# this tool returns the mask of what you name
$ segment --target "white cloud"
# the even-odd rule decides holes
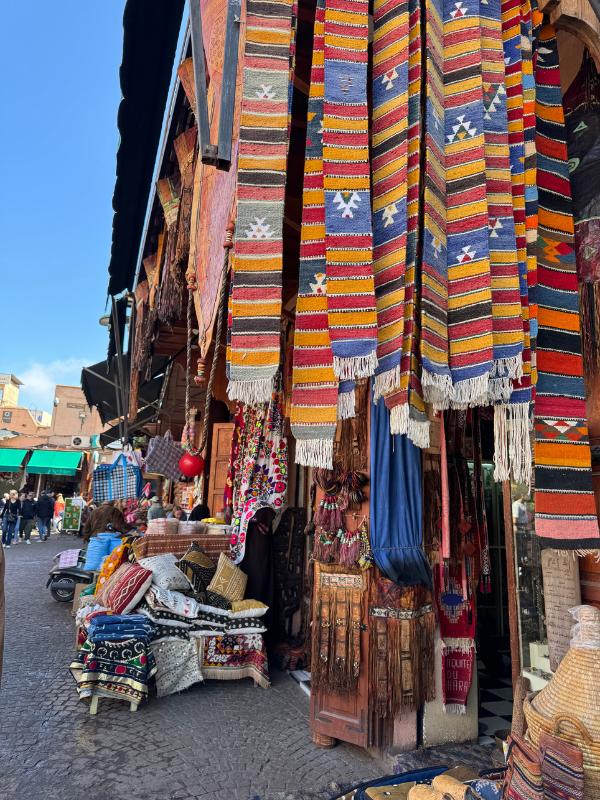
[[[16,375],[23,383],[20,392],[20,404],[27,407],[42,410],[52,411],[56,383],[76,386],[80,385],[80,376],[82,367],[90,363],[90,359],[71,357],[63,360],[57,360],[44,364],[32,361],[28,367]]]

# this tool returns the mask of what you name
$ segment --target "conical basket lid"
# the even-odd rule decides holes
[[[574,626],[571,646],[550,682],[531,701],[533,708],[549,720],[558,715],[569,715],[576,718],[584,724],[591,738],[600,743],[600,646],[596,646],[600,641],[600,610],[590,606],[579,606],[578,625]]]

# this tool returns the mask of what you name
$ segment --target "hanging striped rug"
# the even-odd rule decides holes
[[[406,262],[407,216],[408,103],[408,46],[409,17],[408,0],[375,0],[373,16],[374,29],[373,46],[373,107],[372,130],[373,212],[374,275],[377,308],[378,364],[374,380],[374,402],[383,395],[400,388],[400,369],[404,324],[404,278]]]
[[[273,390],[273,381],[279,367],[282,275],[282,239],[288,132],[288,99],[292,0],[248,0],[239,150],[233,289],[231,305],[231,321],[229,398],[252,404],[269,401]]]
[[[445,133],[446,137],[445,148],[447,184],[448,296],[449,361],[453,382],[452,406],[457,408],[487,404],[488,386],[493,357],[491,287],[485,169],[480,4],[479,0],[444,0]]]
[[[538,260],[538,314],[537,359],[538,379],[535,402],[535,531],[545,545],[559,549],[573,549],[581,553],[599,548],[600,540],[593,487],[584,390],[577,280],[574,245],[574,229],[557,45],[554,26],[546,23],[541,27],[535,61],[537,177],[539,195]]]
[[[370,184],[369,133],[367,86],[369,16],[369,0],[326,0],[324,36],[325,62],[324,74],[323,171],[325,198],[327,299],[329,327],[336,374],[341,380],[372,376],[377,364],[376,354],[377,336],[373,268]]]
[[[323,145],[322,140],[324,73],[324,26],[325,0],[318,0],[315,19],[312,68],[308,107],[299,279],[294,340],[291,421],[292,432],[296,439],[296,462],[306,466],[332,469],[333,445],[336,428],[338,393],[338,381],[333,370],[333,359],[328,326],[326,285],[325,230],[325,206],[323,184]]]

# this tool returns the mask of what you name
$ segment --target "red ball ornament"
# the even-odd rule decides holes
[[[193,453],[185,452],[179,460],[179,468],[184,476],[192,478],[198,476],[203,472],[205,463],[201,457],[191,454]]]

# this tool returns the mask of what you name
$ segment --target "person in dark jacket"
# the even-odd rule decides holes
[[[21,513],[21,503],[16,490],[11,490],[9,494],[9,500],[4,506],[1,513],[2,523],[2,546],[9,549],[15,532],[18,519]]]
[[[33,492],[29,492],[26,498],[21,505],[21,520],[23,536],[26,544],[31,545],[31,540],[30,542],[31,533],[35,524],[35,518],[37,514],[37,504],[35,501]]]
[[[41,494],[37,504],[37,515],[38,521],[37,525],[41,541],[46,541],[49,536],[51,523],[54,511],[54,499],[52,495],[44,490]]]

